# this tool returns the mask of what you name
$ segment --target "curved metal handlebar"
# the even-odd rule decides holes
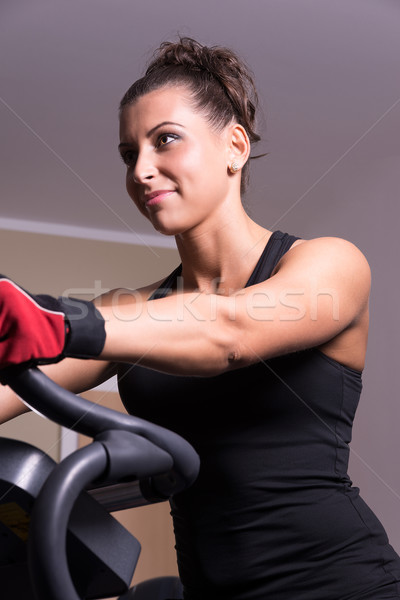
[[[29,545],[29,558],[31,578],[36,598],[42,600],[80,600],[72,580],[66,555],[66,544],[68,524],[72,509],[80,493],[95,480],[115,483],[128,477],[145,484],[144,498],[151,501],[154,494],[154,501],[166,499],[190,486],[197,477],[199,469],[199,458],[192,446],[177,434],[141,419],[94,404],[60,387],[34,366],[28,369],[14,368],[0,374],[2,382],[7,384],[30,406],[57,423],[95,438],[93,443],[72,453],[55,468],[46,481],[35,503],[32,518]]]
[[[15,368],[3,371],[2,378],[27,404],[54,422],[93,438],[106,431],[113,430],[122,430],[140,435],[153,443],[170,454],[173,458],[174,494],[191,485],[197,477],[200,464],[198,455],[190,444],[176,433],[139,418],[121,413],[93,403],[64,389],[50,379],[35,366],[28,369]],[[166,498],[173,494],[167,493]]]

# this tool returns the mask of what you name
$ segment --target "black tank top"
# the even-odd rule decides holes
[[[119,372],[119,390],[128,412],[176,431],[192,443],[200,455],[201,467],[198,479],[190,489],[174,497],[171,504],[180,574],[187,600],[376,600],[400,598],[400,560],[390,545],[381,523],[363,501],[347,474],[352,425],[362,386],[361,373],[337,362],[315,348],[264,361],[213,377],[173,376],[138,366],[121,365]],[[270,238],[246,286],[268,279],[279,260],[297,238],[276,230]],[[154,297],[164,296],[173,287],[180,272],[179,267],[165,281]]]

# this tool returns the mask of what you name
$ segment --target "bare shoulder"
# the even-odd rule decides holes
[[[280,260],[274,273],[270,280],[278,289],[293,288],[308,290],[310,298],[318,298],[320,304],[322,297],[326,300],[329,296],[340,305],[343,324],[359,323],[361,319],[366,322],[366,317],[368,310],[371,286],[371,272],[367,259],[358,247],[351,242],[341,238],[333,237],[321,237],[299,242],[293,246]]]
[[[330,277],[339,278],[343,281],[349,280],[355,284],[361,284],[369,289],[371,281],[371,272],[367,259],[360,249],[353,242],[337,237],[321,237],[307,240],[298,240],[280,260],[274,273],[293,271],[300,268],[303,275],[315,273]]]

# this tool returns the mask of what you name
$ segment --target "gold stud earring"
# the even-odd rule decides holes
[[[233,161],[231,165],[229,167],[230,172],[233,174],[235,174],[238,170],[239,172],[240,166],[237,161]]]

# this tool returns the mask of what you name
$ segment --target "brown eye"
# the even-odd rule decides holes
[[[159,148],[167,145],[178,138],[178,136],[173,134],[163,134],[159,136],[157,143],[157,147]]]

